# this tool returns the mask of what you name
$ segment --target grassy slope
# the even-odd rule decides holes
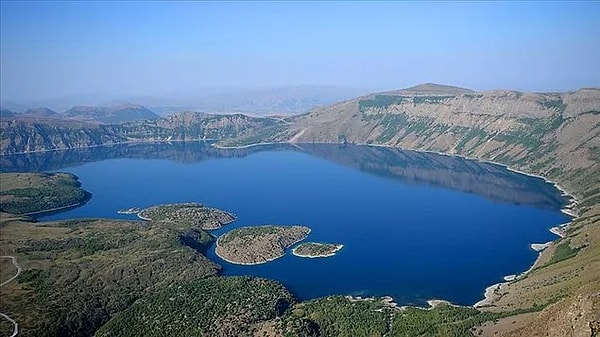
[[[41,173],[0,173],[0,211],[9,212],[15,214],[20,214],[38,212],[79,204],[87,201],[90,197],[90,193],[80,188],[80,184],[77,178],[73,175],[66,173],[55,173],[51,174]]]

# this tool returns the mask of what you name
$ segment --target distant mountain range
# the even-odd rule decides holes
[[[90,123],[103,124],[117,124],[141,120],[147,120],[159,118],[155,113],[140,105],[128,104],[108,106],[79,106],[73,107],[62,113],[57,112],[48,108],[42,108],[28,109],[22,113],[18,113],[5,109],[1,111],[0,118],[6,119],[10,118],[15,119],[38,120],[59,119]]]
[[[366,94],[365,90],[350,88],[345,88],[329,86],[291,86],[278,88],[236,90],[213,94],[190,101],[190,107],[198,111],[221,113],[244,113],[258,116],[271,115],[292,115],[306,112],[315,107],[334,103],[340,101],[346,100],[361,94]]]
[[[271,88],[236,88],[206,89],[188,93],[176,93],[148,96],[132,96],[110,97],[102,95],[87,95],[23,102],[13,102],[5,101],[1,102],[2,109],[18,112],[23,112],[32,107],[44,106],[56,111],[65,111],[75,106],[119,106],[126,102],[133,102],[146,107],[159,115],[163,116],[182,111],[193,111],[215,113],[242,113],[256,116],[277,115],[292,115],[306,112],[317,106],[330,104],[352,98],[370,91],[363,89],[329,86],[319,86],[306,85],[302,86],[287,86]]]

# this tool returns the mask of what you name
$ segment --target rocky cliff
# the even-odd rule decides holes
[[[249,140],[259,130],[267,130],[285,125],[282,121],[268,118],[254,118],[239,114],[233,115],[216,115],[188,112],[182,112],[165,118],[108,125],[103,125],[60,119],[4,119],[0,121],[0,155],[19,153],[79,148],[124,143],[141,142],[214,140],[241,137]]]

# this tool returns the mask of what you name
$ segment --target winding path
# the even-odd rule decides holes
[[[11,256],[0,256],[0,258],[5,259],[10,259],[17,270],[17,273],[13,276],[7,280],[1,283],[0,286],[3,286],[7,284],[12,281],[19,276],[22,271],[22,268],[18,265],[15,257]],[[1,316],[11,322],[14,326],[13,332],[10,336],[10,337],[14,337],[18,335],[18,323],[6,314],[0,312],[0,316]]]

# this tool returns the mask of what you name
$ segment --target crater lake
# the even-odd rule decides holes
[[[278,280],[301,300],[336,294],[362,296],[392,296],[397,304],[422,305],[429,299],[444,299],[460,305],[471,305],[481,299],[487,286],[502,281],[505,275],[521,273],[530,268],[538,254],[529,245],[557,239],[548,229],[571,220],[560,211],[569,201],[559,190],[542,179],[513,172],[499,165],[443,155],[379,147],[332,144],[306,144],[254,147],[242,149],[218,149],[204,143],[126,145],[0,157],[3,171],[62,171],[77,174],[84,188],[93,194],[91,200],[81,207],[38,217],[41,221],[76,218],[108,218],[137,219],[135,215],[119,215],[116,210],[134,207],[142,208],[165,203],[196,202],[237,214],[237,221],[211,233],[218,236],[236,227],[269,224],[287,225],[300,224],[312,229],[305,242],[339,243],[345,245],[334,257],[309,259],[293,256],[290,250],[281,258],[265,264],[249,266],[231,264],[214,255],[214,246],[206,253],[208,257],[222,266],[222,275],[252,275]]]

